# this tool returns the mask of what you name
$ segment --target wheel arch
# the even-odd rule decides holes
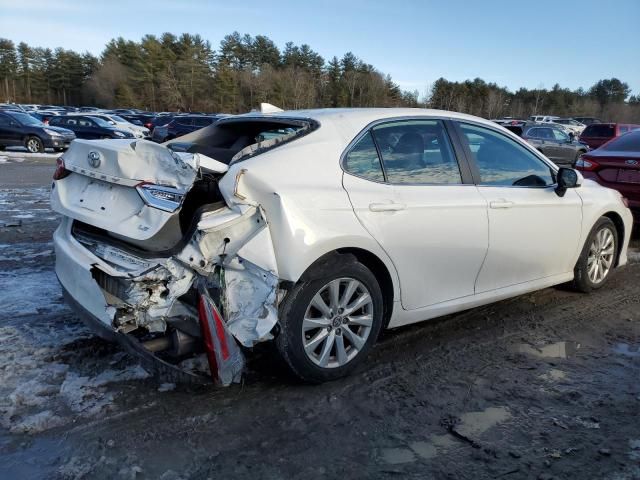
[[[624,222],[622,218],[618,213],[613,211],[610,211],[603,214],[602,216],[609,219],[613,222],[616,229],[618,240],[618,247],[615,262],[615,266],[618,266],[622,248],[621,248],[625,238],[625,227]]]

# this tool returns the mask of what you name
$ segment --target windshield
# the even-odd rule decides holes
[[[10,115],[12,118],[19,122],[23,125],[30,126],[44,126],[44,124],[39,120],[28,114],[16,112],[11,112]]]
[[[637,130],[621,136],[615,139],[600,147],[600,150],[616,151],[625,152],[635,152],[640,153],[640,130]]]
[[[113,121],[121,123],[128,123],[128,121],[121,117],[116,115],[111,115],[110,117]]]

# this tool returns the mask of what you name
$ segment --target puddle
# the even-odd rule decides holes
[[[446,453],[448,449],[453,447],[459,444],[449,435],[432,435],[429,441],[419,441],[410,443],[409,446],[414,453],[425,460],[431,459],[442,453]]]
[[[581,348],[581,344],[576,342],[558,342],[540,347],[536,347],[526,344],[517,345],[517,351],[521,353],[531,354],[532,355],[543,358],[559,358],[564,359],[569,358],[575,355],[577,351]]]
[[[546,373],[539,376],[538,378],[548,381],[558,381],[566,379],[567,375],[564,371],[556,369],[552,369]]]
[[[640,346],[636,345],[632,345],[625,343],[619,343],[614,346],[612,350],[614,353],[632,357],[640,357]]]
[[[468,438],[475,438],[481,435],[486,431],[500,423],[509,419],[512,415],[506,407],[490,407],[480,412],[471,412],[463,414],[460,418],[460,423],[455,428],[455,432]]]
[[[415,457],[414,453],[410,450],[405,448],[388,448],[382,450],[382,458],[386,463],[393,464],[398,464],[407,463],[415,461]]]

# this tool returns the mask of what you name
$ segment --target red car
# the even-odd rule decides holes
[[[599,123],[595,124],[590,124],[584,129],[579,138],[580,142],[587,144],[592,150],[600,147],[611,139],[640,128],[640,125],[632,124],[610,123]]]
[[[640,212],[640,130],[636,130],[624,135],[614,138],[596,150],[584,154],[575,162],[575,168],[581,172],[585,178],[592,179],[604,186],[617,190],[627,199],[629,208],[635,210],[636,216],[636,221],[640,220],[638,216]]]

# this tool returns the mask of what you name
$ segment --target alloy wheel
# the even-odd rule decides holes
[[[27,150],[31,153],[38,153],[40,149],[40,144],[38,140],[34,138],[32,138],[27,141],[27,146],[26,144]]]
[[[302,337],[304,349],[307,356],[313,363],[323,368],[335,368],[343,366],[355,358],[365,345],[372,329],[374,314],[374,307],[373,300],[369,291],[363,283],[353,278],[344,277],[333,280],[322,287],[313,297],[306,309],[302,324]]]
[[[587,263],[587,271],[589,279],[593,284],[598,284],[604,281],[610,271],[614,258],[615,245],[613,232],[606,226],[597,232],[590,247]]]

